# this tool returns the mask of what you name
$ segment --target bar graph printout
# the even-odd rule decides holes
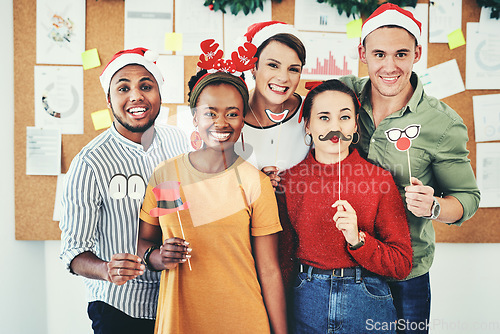
[[[346,34],[338,33],[325,33],[301,32],[301,38],[305,45],[307,52],[306,64],[303,69],[301,78],[308,80],[323,80],[335,78],[345,75],[358,75],[358,67],[357,46],[359,43],[359,39],[349,39]]]

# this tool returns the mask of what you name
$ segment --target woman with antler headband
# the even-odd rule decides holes
[[[197,150],[166,161],[158,166],[150,179],[140,216],[141,224],[138,249],[149,269],[162,272],[155,333],[271,333],[287,333],[285,298],[278,258],[277,232],[281,231],[274,192],[269,178],[235,153],[234,146],[244,125],[244,117],[248,110],[248,90],[244,81],[239,75],[252,64],[255,47],[247,42],[228,60],[224,60],[214,39],[200,43],[203,50],[198,66],[204,69],[191,78],[189,100],[193,115],[193,122],[197,129],[191,139]]]
[[[295,333],[327,333],[334,329],[335,333],[363,333],[372,332],[395,333],[396,313],[385,277],[402,279],[410,273],[412,262],[412,250],[405,210],[398,190],[390,173],[364,160],[350,144],[359,140],[358,119],[359,102],[353,91],[339,80],[330,80],[323,82],[316,82],[305,88],[311,88],[304,101],[300,118],[303,118],[309,144],[314,144],[314,148],[302,162],[283,172],[279,186],[276,192],[280,208],[280,215],[283,231],[280,246],[280,257],[286,283],[291,281],[290,304],[292,327]]]
[[[256,57],[258,58],[251,70],[252,75],[255,80],[255,89],[251,91],[249,101],[250,111],[245,118],[245,127],[240,138],[241,144],[236,146],[237,152],[255,166],[269,175],[273,174],[277,176],[271,179],[274,186],[279,179],[276,172],[292,167],[303,159],[307,154],[309,148],[304,142],[304,126],[298,122],[298,115],[302,100],[301,96],[295,93],[299,83],[302,69],[305,64],[306,52],[304,45],[297,36],[298,32],[290,25],[276,21],[270,21],[255,24],[249,27],[245,37],[257,47]]]

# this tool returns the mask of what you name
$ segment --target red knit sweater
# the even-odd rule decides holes
[[[357,151],[353,150],[341,163],[341,185],[340,198],[349,202],[356,212],[358,229],[366,233],[365,245],[356,250],[351,250],[341,231],[336,228],[333,219],[336,209],[330,206],[338,199],[339,179],[338,174],[339,164],[325,165],[316,161],[312,152],[302,162],[283,173],[277,194],[283,229],[284,229],[280,244],[281,259],[285,280],[288,279],[291,262],[294,256],[302,263],[323,269],[345,268],[359,265],[376,274],[403,280],[410,272],[412,264],[412,251],[408,225],[401,197],[390,173],[372,164],[360,157]]]

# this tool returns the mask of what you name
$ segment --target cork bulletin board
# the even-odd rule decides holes
[[[26,176],[26,126],[34,126],[34,67],[36,63],[36,0],[15,0],[14,5],[14,48],[15,136],[14,140],[15,164],[15,231],[17,240],[56,240],[61,237],[57,222],[52,220],[57,178],[53,176]],[[123,48],[124,14],[124,0],[86,0],[86,42],[85,49],[97,48],[102,63],[100,67],[84,71],[84,135],[62,135],[62,151],[61,172],[66,173],[73,158],[88,142],[104,130],[95,131],[90,116],[91,112],[108,108],[98,78],[103,68],[115,52]],[[474,217],[460,227],[450,226],[440,223],[434,223],[438,242],[500,242],[500,208],[483,208],[478,210]],[[460,93],[444,99],[463,119],[468,128],[470,158],[475,171],[476,151],[474,133],[472,95],[499,94],[499,90],[474,90]],[[450,51],[447,44],[429,44],[428,59],[428,68],[452,59],[457,60],[462,76],[465,80],[465,46]],[[272,4],[272,19],[294,24],[294,0],[284,0]],[[479,22],[480,10],[475,0],[462,0],[462,29],[466,34],[466,22]],[[197,57],[186,55],[184,72],[186,91],[188,78],[195,72]],[[170,115],[175,114],[177,105],[163,104],[170,108]],[[368,75],[365,66],[360,63],[360,76]],[[306,93],[303,82],[299,86],[298,93],[302,95]],[[175,117],[170,119],[175,122]]]

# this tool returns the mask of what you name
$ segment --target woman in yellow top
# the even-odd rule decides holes
[[[138,250],[150,270],[162,271],[155,333],[271,333],[286,333],[286,307],[277,251],[277,232],[281,231],[274,193],[269,178],[236,154],[233,147],[240,134],[248,106],[248,89],[240,77],[221,72],[208,74],[203,70],[190,80],[190,103],[194,116],[193,121],[203,142],[202,148],[166,161],[158,165],[150,180],[140,215],[140,228]]]

